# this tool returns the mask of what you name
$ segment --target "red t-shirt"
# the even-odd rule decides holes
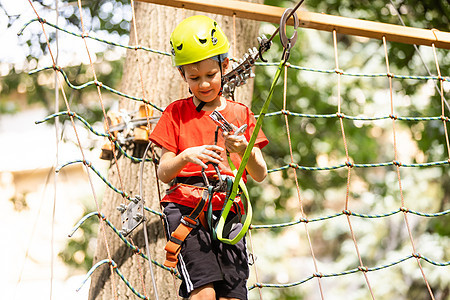
[[[150,140],[159,146],[163,147],[177,155],[188,148],[204,145],[214,145],[216,125],[210,117],[211,111],[203,111],[197,112],[192,97],[172,102],[164,111],[159,121],[150,136]],[[226,107],[220,112],[225,119],[239,128],[244,124],[248,125],[247,129],[244,135],[249,141],[256,123],[254,115],[249,108],[242,104],[230,100],[226,100]],[[179,191],[179,193],[174,189],[164,197],[163,202],[173,202],[185,205],[191,207],[195,206],[202,194],[204,188],[198,188],[198,191]],[[201,176],[201,167],[193,163],[189,163],[179,172],[178,177]],[[221,153],[224,160],[219,164],[219,168],[222,175],[233,175],[226,157],[226,150]],[[260,149],[267,145],[268,141],[263,132],[260,129],[255,143]],[[238,154],[231,152],[231,159],[236,168],[239,168],[241,160]],[[213,209],[221,209],[223,204],[223,199],[215,199],[213,197]],[[219,131],[217,145],[225,149],[224,138]],[[216,175],[214,168],[209,164],[206,173],[208,177]],[[242,177],[246,182],[246,171]],[[222,203],[214,203],[218,200]]]

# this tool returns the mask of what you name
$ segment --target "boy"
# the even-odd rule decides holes
[[[173,31],[170,39],[174,64],[187,84],[193,96],[172,102],[165,110],[149,139],[163,149],[157,172],[160,180],[165,183],[173,183],[162,201],[167,222],[166,224],[169,235],[177,229],[183,216],[190,215],[199,202],[205,190],[205,185],[202,175],[202,168],[210,183],[217,179],[217,173],[212,164],[216,164],[222,176],[234,176],[227,160],[226,151],[230,153],[231,160],[237,168],[246,148],[256,122],[253,114],[245,105],[225,99],[221,94],[223,74],[229,63],[227,56],[229,45],[227,38],[215,21],[205,16],[193,16],[182,21]],[[228,245],[212,239],[209,229],[202,224],[193,227],[183,241],[177,241],[181,246],[177,266],[182,278],[180,289],[180,296],[194,300],[203,299],[247,299],[247,291],[246,282],[249,274],[245,238],[234,245]],[[255,181],[261,182],[267,176],[267,168],[260,149],[269,143],[263,133],[259,132],[256,142],[245,169]],[[216,134],[217,127],[209,116],[214,110],[219,111],[225,119],[238,128],[245,124],[249,127],[242,136],[229,133]],[[219,216],[226,198],[226,192],[214,192],[211,202],[215,217]]]

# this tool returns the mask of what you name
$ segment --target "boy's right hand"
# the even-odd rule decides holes
[[[218,146],[214,145],[202,145],[204,146],[193,147],[185,149],[181,154],[184,160],[188,162],[194,163],[199,165],[206,170],[208,167],[205,162],[210,162],[218,164],[224,159],[219,155],[224,149]]]

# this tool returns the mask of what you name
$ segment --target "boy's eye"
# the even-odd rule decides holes
[[[219,71],[215,71],[213,72],[208,74],[207,76],[210,77],[214,77],[218,72]]]
[[[199,77],[190,77],[190,80],[194,81],[198,80]]]

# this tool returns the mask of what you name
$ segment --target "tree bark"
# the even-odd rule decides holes
[[[121,87],[122,92],[139,97],[144,97],[159,107],[165,107],[173,100],[189,96],[188,89],[178,72],[172,65],[170,57],[141,50],[127,50]],[[134,39],[133,23],[130,30],[130,45],[140,45],[170,53],[169,37],[174,28],[182,19],[195,14],[204,14],[188,10],[171,8],[158,5],[136,2],[135,9],[138,42]],[[105,226],[106,238],[101,228],[99,229],[96,253],[94,257],[94,263],[107,258],[107,248],[121,273],[139,293],[147,295],[151,299],[155,299],[148,262],[132,252],[107,225]],[[229,56],[239,58],[251,47],[257,46],[258,22],[240,19],[206,14],[218,22],[230,41],[231,46]],[[115,299],[114,291],[117,295],[117,299],[134,299],[138,298],[115,273],[112,282],[110,268],[105,264],[92,275],[89,299]],[[115,186],[133,196],[139,195],[139,163],[132,163],[129,159],[122,156],[118,161],[118,168],[112,164],[109,173],[109,181]],[[164,248],[166,241],[161,219],[157,216],[146,212],[146,225],[148,229],[151,258],[162,264],[165,258]],[[163,195],[165,187],[156,181],[154,164],[146,162],[143,181],[145,206],[161,212],[157,184],[160,184],[160,190]],[[159,299],[177,299],[178,287],[181,281],[173,277],[171,273],[157,266],[153,265]],[[124,199],[111,189],[106,189],[102,205],[102,212],[120,231],[121,227],[120,213],[116,209],[121,203],[128,204],[128,200]],[[237,89],[236,100],[250,106],[254,84],[251,79],[246,85]],[[143,227],[139,226],[129,235],[128,240],[132,239],[133,243],[146,253]],[[137,110],[141,102],[122,98],[120,102],[120,108],[130,111]],[[142,144],[134,149],[128,149],[129,153],[139,157],[142,153]],[[142,81],[145,91],[143,93],[139,68],[142,74]],[[252,2],[262,3],[262,0],[253,0]],[[154,115],[159,116],[159,112],[155,110]]]

